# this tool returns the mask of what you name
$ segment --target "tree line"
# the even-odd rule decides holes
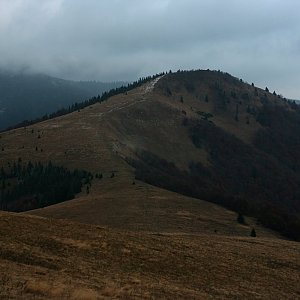
[[[175,164],[146,151],[137,151],[136,155],[137,159],[126,159],[136,170],[136,178],[151,184],[190,196],[219,204],[237,212],[257,218],[259,222],[265,226],[277,231],[289,238],[300,240],[300,220],[299,216],[300,210],[300,174],[295,156],[296,152],[290,154],[287,149],[292,149],[291,144],[282,143],[274,156],[261,150],[265,147],[267,152],[270,147],[275,147],[276,145],[260,144],[259,147],[246,144],[237,138],[211,123],[205,120],[195,121],[189,120],[187,125],[190,137],[196,147],[205,149],[209,153],[210,167],[206,167],[198,162],[190,161],[189,171],[180,171]],[[279,160],[282,149],[285,144],[287,155]],[[269,139],[265,139],[265,143],[271,142]],[[289,167],[294,163],[294,168]]]
[[[23,211],[30,210],[47,206],[68,200],[73,199],[77,193],[80,193],[84,185],[90,186],[93,178],[92,174],[83,170],[77,170],[71,171],[64,167],[54,165],[51,161],[44,165],[40,162],[34,163],[30,162],[23,164],[20,158],[18,161],[8,165],[8,167],[4,168],[2,167],[0,171],[0,209],[2,210],[18,212]]]

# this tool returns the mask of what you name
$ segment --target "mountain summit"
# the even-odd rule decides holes
[[[160,76],[135,89],[121,93],[104,102],[96,104],[62,117],[39,123],[30,128],[23,128],[3,134],[0,143],[2,150],[1,161],[4,165],[8,159],[20,158],[26,161],[32,158],[39,161],[51,161],[67,167],[84,169],[94,173],[114,174],[121,179],[134,181],[134,178],[153,185],[185,195],[209,201],[257,218],[260,223],[294,239],[299,239],[300,187],[300,162],[298,153],[300,145],[300,111],[298,106],[273,93],[242,81],[226,73],[214,71],[181,71]],[[38,154],[35,149],[43,149]]]
[[[299,132],[300,124],[299,107],[265,88],[261,89],[225,73],[213,71],[180,71],[143,79],[127,87],[120,88],[79,106],[72,113],[4,132],[0,134],[0,209],[19,213],[0,212],[0,263],[6,272],[1,274],[0,297],[6,298],[47,299],[98,299],[100,295],[107,298],[151,298],[184,299],[213,297],[218,299],[246,298],[295,299],[299,294],[299,244],[285,238],[299,240],[300,188]]]

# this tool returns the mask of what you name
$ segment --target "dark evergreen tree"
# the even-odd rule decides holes
[[[242,213],[238,213],[238,215],[237,219],[238,223],[243,224],[245,224],[245,220],[243,214]]]
[[[250,234],[251,237],[256,237],[257,236],[256,233],[255,229],[253,227]]]
[[[238,123],[239,120],[238,117],[239,111],[239,107],[237,103],[236,106],[236,110],[235,119]]]
[[[2,167],[0,171],[0,187],[1,191],[0,196],[0,209],[19,212],[42,207],[50,205],[74,198],[76,194],[80,192],[83,184],[83,179],[89,178],[89,184],[88,189],[90,188],[92,177],[85,171],[80,171],[76,170],[72,172],[63,167],[56,166],[49,162],[46,166],[39,162],[34,164],[30,162],[22,165],[20,158],[19,161],[9,165],[6,170]]]

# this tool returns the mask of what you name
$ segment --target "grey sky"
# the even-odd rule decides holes
[[[300,99],[300,0],[137,0],[0,0],[0,67],[17,70],[21,68],[34,72],[41,72],[64,78],[82,80],[131,80],[143,76],[171,69],[220,69],[262,87],[268,86],[271,91],[275,90],[287,97]]]

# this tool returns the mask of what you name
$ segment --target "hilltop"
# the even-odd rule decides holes
[[[0,166],[8,177],[1,186],[3,193],[21,195],[12,206],[16,209],[28,201],[35,209],[17,214],[1,213],[2,238],[0,264],[8,271],[3,283],[3,297],[13,294],[15,298],[23,297],[96,299],[101,296],[109,298],[126,297],[181,299],[213,297],[219,299],[241,297],[252,299],[277,297],[295,299],[300,295],[297,277],[299,273],[299,244],[288,240],[299,238],[299,156],[299,110],[297,106],[272,92],[244,82],[228,74],[214,71],[180,72],[157,76],[109,98],[62,116],[0,134]],[[20,194],[21,188],[13,189],[36,170],[38,175],[55,170],[62,174],[83,174],[84,182],[74,199],[51,205],[40,193]],[[237,220],[238,211],[244,215],[245,221],[242,225]],[[258,237],[249,237],[254,227]],[[46,181],[41,181],[46,189],[52,190]]]

